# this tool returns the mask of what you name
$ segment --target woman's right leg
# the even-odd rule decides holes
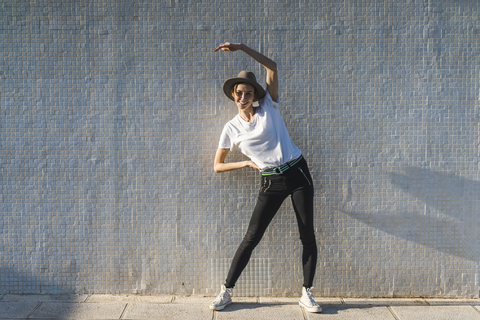
[[[267,192],[261,191],[258,198],[257,203],[254,210],[245,236],[234,256],[225,284],[225,288],[233,288],[235,284],[248,262],[254,249],[258,244],[262,238],[267,228],[286,197],[285,192],[278,192],[278,189],[272,185],[272,187]],[[276,191],[271,189],[277,189],[277,193]]]
[[[302,259],[304,282],[303,286],[306,288],[312,287],[316,269],[317,259],[317,249],[314,225],[314,190],[313,181],[305,160],[299,164],[302,173],[299,173],[300,179],[303,183],[294,190],[291,197],[297,220],[300,237],[303,247]]]
[[[317,261],[317,247],[314,227],[313,200],[313,187],[307,186],[304,188],[300,188],[294,191],[292,195],[292,201],[296,216],[301,240],[303,247],[302,259],[304,282],[303,286],[306,288],[312,287],[316,269]]]

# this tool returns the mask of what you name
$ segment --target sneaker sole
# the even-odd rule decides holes
[[[305,309],[307,311],[311,313],[320,313],[322,312],[322,308],[320,306],[318,307],[309,307],[305,306],[302,302],[299,302],[299,305]]]
[[[216,306],[210,305],[209,309],[210,308],[212,310],[216,311],[220,311],[222,310],[229,305],[232,304],[232,301],[229,302],[224,305],[220,306]]]

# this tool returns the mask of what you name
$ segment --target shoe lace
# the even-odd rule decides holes
[[[310,303],[314,306],[318,305],[314,299],[313,294],[311,291],[312,288],[307,288],[309,289],[306,289],[307,298],[309,299]]]
[[[226,290],[222,290],[217,296],[213,302],[214,304],[221,303],[225,298],[225,296],[228,292]]]

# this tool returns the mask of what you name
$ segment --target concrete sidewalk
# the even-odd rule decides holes
[[[247,298],[234,298],[234,304],[219,312],[212,312],[208,307],[215,297],[181,296],[116,295],[8,295],[0,295],[0,319],[156,319],[169,320],[173,319],[192,320],[206,319],[211,320],[241,319],[308,320],[320,319],[391,320],[439,319],[480,320],[480,300],[440,299],[368,299],[316,298],[317,302],[322,305],[324,311],[320,314],[310,314],[303,311],[298,304],[298,298],[275,298],[269,297]]]

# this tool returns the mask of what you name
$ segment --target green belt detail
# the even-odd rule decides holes
[[[296,164],[303,158],[301,155],[300,157],[284,164],[281,166],[275,168],[271,168],[261,172],[262,176],[266,176],[279,174],[283,173]]]

